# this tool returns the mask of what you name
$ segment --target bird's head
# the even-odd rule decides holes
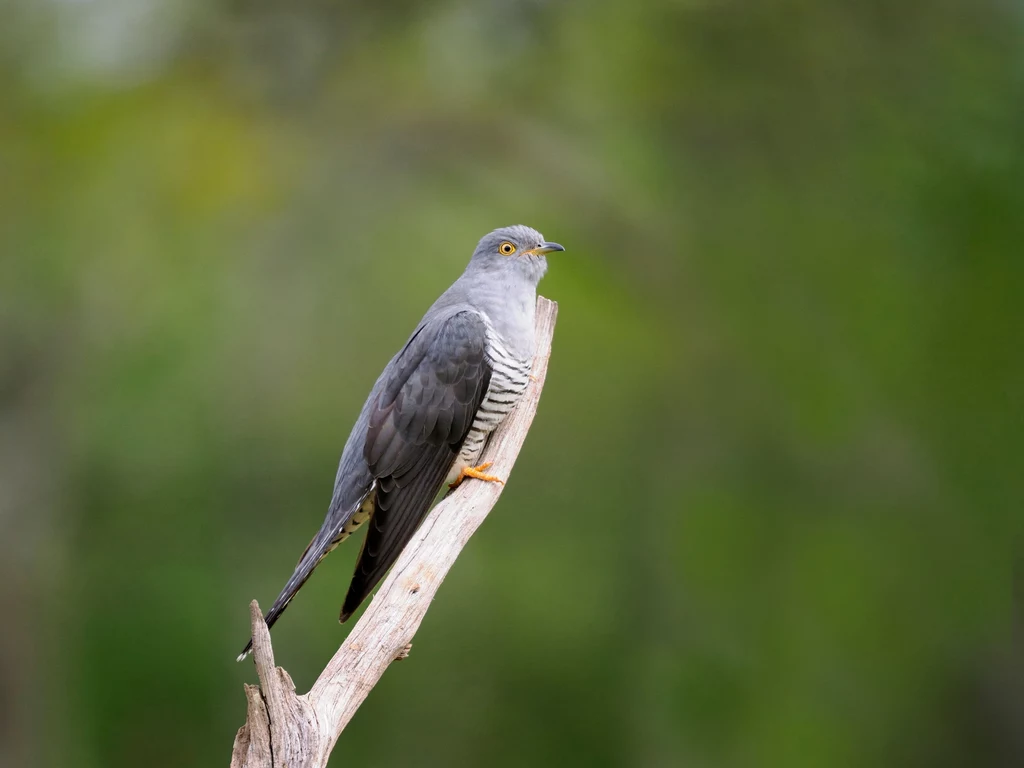
[[[540,233],[529,227],[521,225],[515,225],[495,230],[483,237],[475,249],[470,265],[471,268],[508,273],[520,274],[536,285],[547,270],[546,254],[565,250],[562,246],[553,242],[546,241]]]

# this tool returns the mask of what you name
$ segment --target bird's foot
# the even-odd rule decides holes
[[[453,482],[449,484],[449,489],[455,490],[467,477],[477,479],[488,482],[496,482],[503,485],[505,482],[498,477],[493,475],[485,474],[485,471],[492,465],[492,461],[475,467],[465,467],[461,469],[459,474]]]

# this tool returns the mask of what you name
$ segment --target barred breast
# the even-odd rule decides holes
[[[516,405],[527,388],[532,368],[532,357],[525,359],[510,350],[493,328],[485,315],[487,324],[486,357],[492,369],[489,385],[448,480],[452,482],[464,466],[475,466],[490,434]]]

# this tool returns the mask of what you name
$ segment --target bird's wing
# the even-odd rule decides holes
[[[383,577],[425,516],[451,468],[486,393],[492,371],[485,354],[487,328],[480,314],[465,308],[425,322],[393,362],[377,400],[371,407],[364,456],[378,487],[365,541],[341,613],[342,622],[349,617]]]

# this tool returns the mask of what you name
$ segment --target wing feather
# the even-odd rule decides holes
[[[479,313],[463,308],[427,322],[416,332],[391,366],[390,374],[371,410],[364,455],[378,488],[373,515],[368,525],[367,535],[341,614],[342,622],[352,614],[390,568],[427,513],[445,479],[472,424],[490,382],[491,369],[486,357],[486,325]]]

